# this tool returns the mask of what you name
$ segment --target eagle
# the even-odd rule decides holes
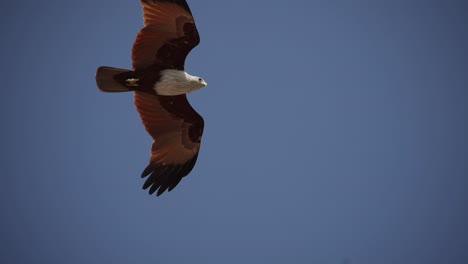
[[[137,33],[132,49],[132,70],[123,69],[105,66],[98,67],[95,77],[98,88],[104,92],[133,92],[135,105],[145,129],[153,139],[149,163],[141,174],[142,178],[148,177],[142,186],[144,190],[149,189],[150,195],[156,192],[157,196],[176,187],[183,177],[187,176],[193,168],[198,156],[204,125],[204,119],[191,107],[185,94],[199,89],[207,85],[204,79],[188,74],[184,69],[185,60],[188,54],[201,41],[190,8],[185,0],[140,0],[143,10],[144,27]]]

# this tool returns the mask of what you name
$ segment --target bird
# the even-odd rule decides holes
[[[132,49],[132,70],[103,66],[98,67],[95,76],[96,83],[100,91],[109,93],[124,92],[134,92],[134,103],[144,127],[153,140],[150,150],[150,156],[149,163],[143,171],[141,177],[146,179],[143,185],[144,190],[149,189],[148,193],[159,196],[167,190],[169,192],[177,186],[183,177],[187,176],[192,170],[197,160],[204,127],[204,121],[200,114],[195,111],[187,100],[186,94],[197,90],[208,85],[203,78],[191,75],[184,70],[185,60],[190,51],[199,44],[200,38],[190,8],[185,0],[139,0],[142,6],[144,26],[137,33]]]

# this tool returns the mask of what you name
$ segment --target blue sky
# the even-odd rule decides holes
[[[2,96],[0,105],[2,124],[0,263],[312,263],[331,264],[468,263],[467,195],[468,155],[468,60],[467,5],[459,1],[189,1],[201,36],[201,44],[187,57],[186,70],[207,80],[207,87],[188,96],[191,104],[206,120],[200,155],[193,171],[171,192],[157,198],[140,189],[143,183],[139,176],[148,162],[151,139],[144,130],[133,104],[133,94],[105,94],[98,91],[94,79],[95,69],[101,65],[131,68],[130,51],[137,30],[143,26],[139,1],[29,1],[0,2]]]

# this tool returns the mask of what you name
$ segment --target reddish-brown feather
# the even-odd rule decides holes
[[[165,44],[165,40],[175,37],[174,33],[159,30],[162,28],[158,25],[150,25],[140,30],[137,34],[132,50],[132,62],[134,70],[142,70],[154,64],[157,59],[157,51]]]
[[[190,50],[198,44],[198,31],[188,32],[194,36],[186,36],[186,24],[194,24],[193,16],[189,12],[179,5],[175,3],[167,2],[142,1],[144,23],[145,27],[138,32],[132,50],[132,56],[133,68],[136,70],[142,70],[154,64],[159,64],[169,68],[183,69],[183,65],[185,58]],[[175,45],[181,47],[174,50],[174,54],[167,54],[167,48],[158,60],[158,52],[164,45]],[[181,43],[171,42],[181,38],[187,38]]]
[[[174,3],[168,2],[157,2],[149,1],[151,2],[142,1],[141,3],[143,7],[143,17],[145,26],[152,24],[163,24],[174,25],[174,18],[181,16],[185,16],[193,21],[192,15],[186,10],[182,7]]]
[[[203,130],[203,119],[191,107],[186,99],[186,95],[172,96],[159,96],[153,93],[136,91],[134,97],[136,106],[145,128],[154,140],[151,150],[151,154],[150,163],[159,164],[183,164],[192,159],[197,155],[200,147],[200,141]],[[168,111],[167,107],[172,108]]]

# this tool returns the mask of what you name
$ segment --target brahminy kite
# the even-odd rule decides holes
[[[153,139],[149,164],[142,173],[141,178],[148,177],[143,185],[143,189],[149,188],[149,194],[156,192],[157,196],[161,195],[165,190],[171,191],[193,168],[198,156],[204,125],[204,120],[191,106],[187,100],[186,94],[208,85],[202,78],[191,75],[184,71],[184,65],[186,57],[191,50],[199,44],[199,35],[190,9],[185,0],[140,0],[143,7],[144,27],[138,32],[132,50],[132,58],[133,70],[129,70],[103,66],[98,68],[96,74],[97,85],[102,92],[122,92],[133,91],[135,105],[145,128]]]

